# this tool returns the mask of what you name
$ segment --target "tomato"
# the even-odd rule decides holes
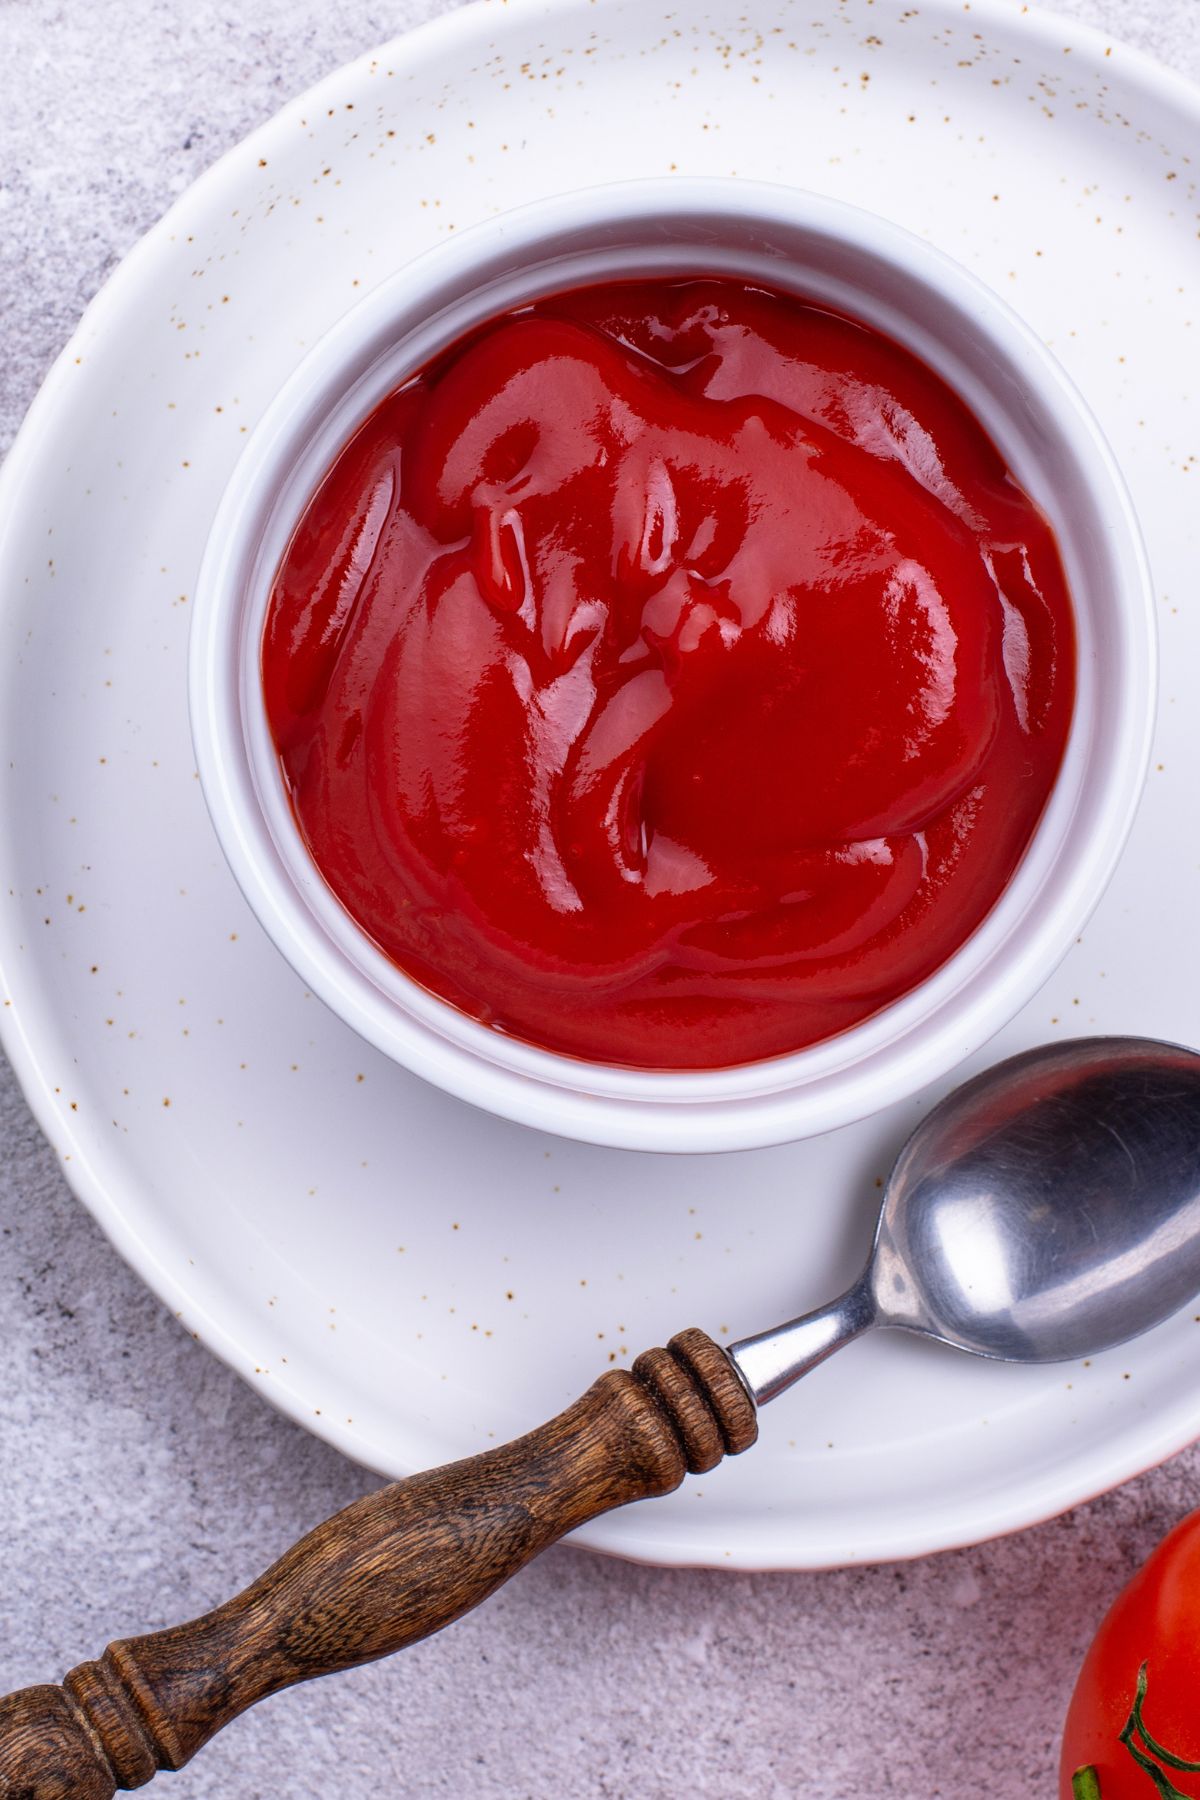
[[[1194,1800],[1200,1792],[1200,1511],[1186,1517],[1165,1539],[1120,1594],[1103,1621],[1081,1669],[1065,1722],[1060,1778],[1060,1800]]]

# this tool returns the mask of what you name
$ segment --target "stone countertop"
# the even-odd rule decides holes
[[[1017,1537],[911,1564],[805,1576],[645,1569],[560,1547],[454,1629],[394,1660],[281,1696],[240,1721],[169,1785],[178,1800],[405,1793],[415,1800],[565,1800],[574,1797],[854,1800],[867,1794],[929,1800],[971,1791],[1006,1800],[1052,1795],[1061,1717],[1080,1658],[1104,1606],[1167,1529],[1200,1499],[1200,1448],[1098,1501]],[[372,1478],[285,1420],[186,1336],[118,1258],[68,1190],[5,1065],[0,1065],[0,1690],[56,1677],[113,1638],[193,1617],[253,1576],[308,1527],[362,1492]],[[0,10],[0,451],[8,446],[42,376],[105,275],[184,186],[281,103],[335,66],[443,7],[437,0],[261,0],[244,9],[227,0],[8,0]],[[1200,0],[1065,0],[1062,7],[1200,77]]]

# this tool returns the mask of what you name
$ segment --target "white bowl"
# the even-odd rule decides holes
[[[1111,875],[1131,824],[1148,761],[1155,697],[1154,617],[1148,569],[1128,494],[1100,429],[1054,358],[1006,304],[962,268],[905,231],[856,208],[781,186],[726,180],[671,180],[613,184],[523,208],[446,241],[381,284],[320,341],[292,376],[251,437],[217,513],[197,587],[190,653],[190,715],[203,791],[231,869],[269,935],[312,990],[374,1046],[443,1089],[508,1118],[582,1140],[627,1148],[693,1152],[749,1148],[819,1134],[884,1107],[946,1073],[1018,1012],[1073,942]],[[295,523],[338,450],[386,393],[475,324],[537,296],[583,283],[643,276],[724,273],[762,281],[856,316],[906,346],[945,379],[986,427],[1017,479],[1054,523],[1074,605],[1078,639],[1077,698],[1062,769],[1034,837],[1001,899],[962,947],[924,983],[859,1026],[794,1054],[712,1072],[654,1073],[566,1058],[490,1030],[417,985],[381,953],[327,888],[296,827],[266,719],[258,658],[271,581]]]

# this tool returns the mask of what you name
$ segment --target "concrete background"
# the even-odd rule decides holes
[[[1023,1536],[915,1564],[806,1576],[646,1570],[560,1547],[452,1631],[388,1663],[281,1696],[237,1724],[168,1786],[178,1800],[453,1795],[464,1800],[571,1800],[576,1797],[852,1800],[875,1794],[922,1800],[971,1792],[1002,1800],[1052,1795],[1060,1725],[1077,1665],[1105,1605],[1165,1531],[1200,1499],[1200,1448],[1114,1494]],[[187,1337],[122,1264],[69,1192],[4,1063],[0,1064],[0,1690],[55,1677],[112,1638],[180,1621],[227,1596],[316,1521],[362,1492],[371,1478],[286,1422]],[[7,448],[44,372],[105,275],[187,182],[281,103],[338,64],[445,6],[429,0],[387,6],[344,0],[0,0],[0,452]],[[1065,0],[1062,7],[1200,77],[1200,0]],[[88,1423],[103,1394],[105,1432]]]

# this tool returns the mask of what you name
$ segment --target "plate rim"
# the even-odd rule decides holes
[[[346,80],[361,80],[374,64],[418,57],[430,43],[440,50],[485,30],[583,10],[579,0],[470,0],[340,64],[289,100],[204,170],[123,255],[86,307],[66,343],[53,359],[0,466],[0,570],[4,566],[12,525],[76,358],[93,332],[122,307],[126,290],[171,242],[179,219],[199,202],[210,204],[227,185],[247,150],[255,150]],[[254,1360],[231,1326],[223,1323],[161,1262],[120,1204],[120,1181],[105,1181],[79,1133],[56,1104],[50,1072],[39,1062],[24,1008],[18,1007],[9,987],[8,930],[0,914],[0,1041],[26,1103],[54,1155],[73,1195],[84,1205],[121,1259],[191,1333],[276,1410],[363,1467],[379,1472],[372,1445],[325,1413],[315,1424],[310,1406],[287,1383],[253,1384],[248,1373]],[[676,1546],[626,1533],[619,1542],[606,1537],[603,1519],[572,1534],[571,1542],[619,1559],[650,1566],[722,1568],[750,1572],[817,1570],[909,1560],[986,1542],[1031,1528],[1122,1485],[1180,1452],[1200,1436],[1200,1402],[1193,1418],[1183,1420],[1178,1406],[1155,1415],[1157,1428],[1143,1433],[1137,1455],[1102,1475],[1075,1460],[1076,1481],[1068,1491],[1051,1477],[1032,1487],[1028,1503],[1007,1513],[1003,1523],[936,1536],[911,1530],[905,1543],[869,1551],[860,1559],[825,1561],[783,1554],[779,1546],[695,1555],[685,1542]],[[1154,98],[1200,122],[1200,83],[1115,35],[1042,5],[1032,11],[1018,0],[970,0],[975,23],[1030,35],[1039,45],[1068,45],[1100,58],[1119,48],[1122,72]],[[922,12],[958,21],[954,0],[926,0]]]

